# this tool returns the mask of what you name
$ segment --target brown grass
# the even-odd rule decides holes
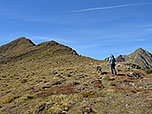
[[[66,94],[64,95],[76,93],[75,89],[74,91],[75,86],[73,85],[62,85],[54,87],[53,87],[42,92],[37,95],[39,97],[45,97],[53,95],[55,95]]]

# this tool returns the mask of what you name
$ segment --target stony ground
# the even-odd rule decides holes
[[[109,67],[109,63],[105,61],[99,61],[88,58],[82,56],[72,55],[63,55],[65,56],[47,57],[43,57],[39,56],[38,58],[33,57],[32,59],[28,57],[18,60],[6,63],[0,64],[0,113],[3,114],[152,114],[152,74],[146,74],[143,70],[124,67],[122,66],[126,63],[116,63],[120,65],[117,68],[118,76],[112,76]],[[131,72],[135,72],[142,76],[142,79],[126,76]],[[96,68],[99,64],[102,68],[103,73],[101,75],[97,75]]]

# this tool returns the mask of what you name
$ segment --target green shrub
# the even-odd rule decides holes
[[[144,70],[147,74],[151,74],[152,73],[152,69],[146,69]]]

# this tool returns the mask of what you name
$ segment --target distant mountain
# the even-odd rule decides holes
[[[138,49],[134,52],[129,55],[121,55],[116,58],[117,62],[132,62],[136,63],[141,66],[142,69],[148,69],[152,68],[152,54],[148,52],[148,51],[141,48]]]

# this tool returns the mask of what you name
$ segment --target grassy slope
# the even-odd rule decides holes
[[[27,49],[35,45],[31,40],[24,38],[26,37],[22,37],[20,38],[19,38],[11,42],[0,47],[0,56],[8,57],[20,55],[22,53],[26,51],[26,49]]]
[[[150,96],[152,91],[152,79],[150,74],[148,75],[146,74],[142,80],[132,78],[122,77],[111,77],[109,70],[109,64],[104,61],[97,61],[89,58],[73,55],[74,52],[69,48],[61,45],[50,46],[44,43],[36,46],[36,50],[33,46],[33,52],[25,55],[18,58],[14,61],[9,62],[5,64],[0,64],[0,113],[25,114],[41,113],[44,114],[58,114],[62,112],[62,111],[66,111],[70,114],[80,114],[86,112],[92,114],[127,114],[131,113],[140,114],[148,114],[152,113],[152,96]],[[104,75],[98,76],[96,73],[96,66],[100,64],[104,71],[108,73]],[[129,72],[127,69],[119,68],[120,73],[124,73]],[[141,69],[137,71],[142,73]]]

